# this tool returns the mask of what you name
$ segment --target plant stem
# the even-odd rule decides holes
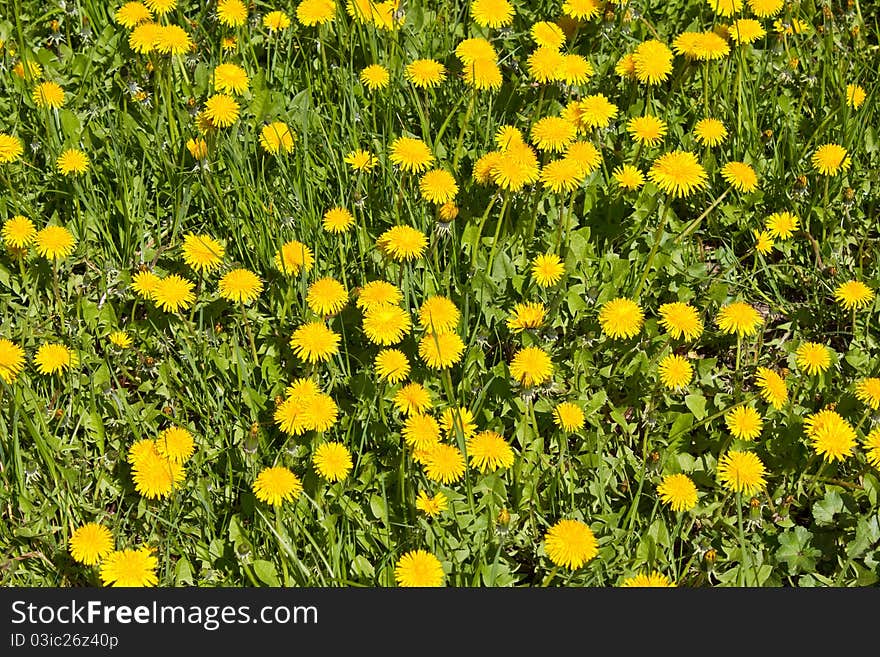
[[[634,298],[638,300],[643,287],[645,283],[652,264],[657,252],[668,218],[669,203],[664,206],[661,219],[655,232],[653,238],[653,244],[639,282],[634,294]]]

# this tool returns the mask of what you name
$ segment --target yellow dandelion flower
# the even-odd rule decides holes
[[[724,333],[731,334],[736,334],[739,336],[746,336],[755,334],[759,326],[763,323],[763,319],[757,310],[745,302],[737,301],[726,306],[721,309],[715,319],[716,324]]]
[[[865,90],[862,86],[855,84],[848,84],[846,87],[846,100],[848,105],[854,109],[859,109],[866,98],[866,94]]]
[[[196,298],[193,292],[193,284],[189,281],[177,275],[170,275],[158,281],[155,286],[151,294],[151,297],[161,309],[167,312],[174,312],[188,308]]]
[[[734,21],[730,27],[730,35],[733,40],[740,44],[744,43],[749,44],[766,35],[766,32],[762,25],[759,21],[752,19],[739,19]]]
[[[460,312],[454,302],[442,295],[432,295],[425,300],[419,309],[419,321],[421,328],[438,333],[452,332],[456,329],[460,316]]]
[[[653,39],[641,43],[633,53],[633,60],[636,78],[641,82],[651,85],[659,84],[668,78],[672,70],[673,53],[667,46],[658,40]]]
[[[350,152],[345,156],[344,160],[350,167],[356,171],[369,171],[378,165],[378,158],[369,151],[362,149],[357,149]]]
[[[674,587],[675,585],[664,575],[658,571],[654,571],[646,574],[640,572],[634,576],[624,579],[620,586],[622,587],[635,588],[664,587]]]
[[[850,280],[841,284],[835,289],[834,294],[835,300],[847,310],[857,309],[868,305],[874,298],[875,294],[873,290],[863,282],[854,280]]]
[[[316,470],[319,475],[332,482],[340,481],[346,478],[352,469],[353,463],[350,451],[340,442],[325,442],[318,446],[313,455],[312,460]]]
[[[426,58],[415,60],[406,66],[404,72],[405,78],[419,88],[432,88],[437,86],[442,83],[446,76],[446,69],[443,64],[433,59]]]
[[[814,375],[823,373],[827,370],[831,363],[831,353],[825,345],[813,342],[806,342],[799,346],[796,352],[796,362],[799,368],[805,371],[810,375]]]
[[[393,402],[395,406],[400,412],[408,415],[414,413],[421,413],[430,409],[432,405],[430,394],[421,384],[413,382],[401,388],[395,395]]]
[[[747,0],[749,7],[755,15],[761,18],[771,17],[779,13],[782,9],[784,4],[784,0]]]
[[[660,189],[676,198],[685,197],[698,190],[707,187],[707,174],[695,155],[687,151],[673,151],[660,156],[654,161],[648,174],[649,179],[657,185]]]
[[[224,25],[228,27],[239,27],[244,25],[247,20],[247,8],[241,0],[219,0],[217,6],[217,19]]]
[[[602,7],[602,0],[565,0],[562,6],[562,10],[565,15],[577,20],[587,20],[598,16]]]
[[[559,49],[565,44],[566,38],[564,33],[558,24],[546,21],[540,21],[532,26],[530,30],[530,35],[539,47],[545,47]]]
[[[442,204],[453,200],[458,192],[458,186],[452,174],[442,169],[432,169],[423,174],[420,179],[419,186],[422,197],[427,201],[437,204]]]
[[[804,429],[814,451],[828,461],[842,460],[851,455],[856,445],[856,433],[851,424],[836,412],[829,409],[825,409],[804,418]]]
[[[751,452],[745,452],[730,450],[718,460],[717,469],[718,478],[723,487],[732,492],[741,493],[750,496],[763,489],[766,484],[765,476],[766,472],[764,465],[758,456]]]
[[[532,266],[531,270],[532,276],[540,287],[548,287],[554,285],[561,280],[565,272],[564,265],[558,256],[554,254],[539,254],[532,262]]]
[[[694,134],[697,141],[704,146],[716,146],[722,143],[728,134],[726,128],[722,122],[713,118],[705,118],[698,121],[694,128]]]
[[[437,517],[448,508],[448,499],[441,491],[432,497],[428,495],[426,491],[419,491],[415,502],[416,508],[424,513],[431,518]]]
[[[540,46],[533,51],[527,58],[527,66],[530,76],[540,83],[544,84],[561,80],[560,76],[564,63],[564,55],[556,48]]]
[[[439,558],[424,550],[413,550],[402,555],[395,565],[395,580],[400,587],[439,587],[443,586],[445,576]]]
[[[689,510],[696,506],[698,497],[696,486],[688,476],[683,474],[674,474],[664,476],[657,489],[661,502],[670,506],[672,510],[677,512]]]
[[[270,33],[285,30],[291,25],[291,21],[288,15],[284,11],[277,10],[267,13],[263,18],[262,25],[268,29]]]
[[[382,349],[376,356],[374,362],[375,370],[380,379],[385,380],[392,384],[398,383],[406,378],[410,371],[410,362],[404,353],[397,349]]]
[[[450,332],[436,334],[428,332],[419,342],[419,354],[422,360],[429,366],[436,369],[445,369],[452,366],[460,361],[465,348],[464,344],[458,334]]]
[[[51,225],[42,229],[35,234],[34,239],[37,251],[39,255],[50,260],[60,259],[68,257],[72,252],[75,246],[76,241],[71,232],[64,227]]]
[[[152,272],[146,271],[139,271],[132,276],[132,282],[131,287],[139,297],[145,300],[149,300],[153,298],[153,294],[157,286],[161,279],[157,275]]]
[[[399,304],[403,297],[400,288],[386,281],[380,280],[368,282],[358,290],[356,303],[357,307],[365,310],[371,306],[383,304]]]
[[[19,138],[15,136],[4,133],[0,133],[0,164],[4,164],[12,162],[20,158],[23,153],[23,147]]]
[[[488,40],[478,37],[465,39],[456,46],[454,53],[465,66],[479,60],[489,60],[494,61],[497,56],[496,50]]]
[[[425,467],[425,474],[429,480],[449,485],[459,480],[464,476],[466,469],[464,456],[458,448],[452,445],[439,443],[430,448],[426,456]]]
[[[428,243],[426,235],[411,226],[399,225],[386,230],[376,241],[377,247],[384,253],[399,262],[417,259],[423,255]]]
[[[9,340],[4,338],[0,338],[0,378],[7,384],[12,384],[16,379],[22,370],[24,365],[24,353],[23,349]]]
[[[830,143],[820,146],[810,159],[814,167],[821,175],[835,175],[841,171],[845,171],[850,167],[851,161],[846,149],[838,144]]]
[[[151,548],[144,547],[133,550],[112,551],[101,561],[100,570],[101,581],[105,586],[122,587],[152,587],[157,585],[158,579],[156,572],[158,562]]]
[[[761,398],[778,410],[782,408],[788,399],[788,391],[784,378],[777,373],[765,367],[759,367],[756,372],[757,376],[757,383],[760,393]]]
[[[259,140],[261,147],[270,154],[275,155],[282,153],[288,154],[292,152],[294,147],[294,134],[286,123],[279,121],[275,121],[262,127]]]
[[[69,542],[70,554],[74,560],[85,565],[97,565],[115,549],[112,534],[108,528],[100,524],[92,522],[78,527],[71,535]]]
[[[488,430],[477,433],[467,440],[467,449],[470,465],[482,473],[493,472],[501,468],[510,468],[514,462],[514,454],[510,445],[501,435],[494,431]]]
[[[297,20],[303,25],[309,27],[326,24],[334,19],[336,11],[336,4],[334,0],[304,0],[297,5],[296,14]]]
[[[880,469],[880,428],[872,430],[863,440],[862,445],[866,453],[866,458],[869,464],[876,469]]]
[[[758,188],[758,180],[757,175],[751,166],[743,162],[732,161],[725,164],[721,170],[721,175],[724,180],[735,189],[742,192],[751,192]]]
[[[641,143],[651,146],[655,146],[661,143],[667,131],[667,124],[663,120],[651,115],[643,115],[643,116],[631,118],[627,124],[627,131],[637,143]]]
[[[36,228],[31,220],[21,215],[16,215],[5,222],[0,234],[5,245],[12,248],[19,249],[23,249],[35,241],[37,234]]]
[[[168,498],[185,478],[185,469],[183,465],[160,454],[154,442],[152,450],[145,450],[140,454],[132,458],[132,476],[137,492],[148,499]]]
[[[771,237],[783,240],[790,238],[799,227],[799,220],[797,216],[786,211],[770,214],[765,221],[765,226]]]
[[[370,341],[376,344],[386,346],[399,343],[404,338],[411,328],[411,323],[409,313],[398,305],[389,303],[371,304],[364,313],[363,325],[364,333]]]
[[[636,302],[626,298],[617,298],[603,304],[599,314],[599,321],[605,334],[613,338],[630,338],[638,334],[643,326],[644,318],[643,312]]]
[[[155,441],[155,447],[158,454],[176,463],[183,463],[191,457],[195,450],[195,445],[194,440],[190,432],[185,428],[172,426],[162,431]]]
[[[752,441],[760,436],[763,426],[763,422],[761,417],[757,410],[750,406],[740,405],[729,410],[725,415],[725,424],[734,437],[743,440]]]
[[[263,284],[260,278],[253,272],[247,269],[241,268],[231,270],[220,279],[218,287],[218,292],[221,297],[230,301],[244,303],[249,303],[255,300],[259,295],[263,288]]]
[[[300,478],[288,468],[282,466],[266,467],[257,476],[252,487],[254,493],[258,500],[278,507],[286,501],[292,501],[297,500],[303,489]]]
[[[78,149],[72,148],[64,151],[58,158],[56,163],[56,167],[59,172],[64,175],[75,175],[84,173],[88,170],[90,163],[88,156],[82,151]]]
[[[114,15],[114,20],[127,29],[131,29],[140,24],[152,20],[152,14],[148,8],[140,2],[133,2],[127,2],[117,9]]]
[[[529,387],[542,384],[551,378],[553,371],[553,364],[549,354],[539,347],[530,346],[519,350],[513,357],[510,364],[510,370],[511,376],[525,386]]]
[[[292,276],[297,276],[303,268],[306,272],[311,270],[314,263],[314,257],[310,248],[301,242],[296,240],[292,240],[283,244],[279,250],[274,256],[274,264],[279,271]]]
[[[56,343],[44,343],[38,349],[34,357],[34,361],[40,374],[49,375],[62,372],[67,369],[76,365],[76,357],[66,346]]]
[[[407,137],[399,137],[392,144],[390,150],[390,158],[391,162],[397,165],[404,171],[416,173],[420,173],[428,168],[433,163],[434,158],[425,142],[420,139]]]
[[[181,55],[191,51],[193,44],[188,34],[184,29],[177,25],[161,25],[156,31],[154,45],[155,50],[162,54]]]
[[[290,346],[298,357],[310,363],[329,360],[334,355],[338,353],[338,347],[341,337],[321,322],[317,321],[304,324],[295,330],[290,340]]]
[[[555,424],[564,431],[570,433],[581,430],[585,424],[585,417],[582,409],[577,404],[570,402],[561,402],[554,407],[553,414],[553,419]]]
[[[56,83],[51,81],[45,81],[37,84],[32,93],[32,101],[39,107],[46,107],[52,109],[57,109],[63,107],[65,100],[65,93],[62,87]]]
[[[506,323],[511,332],[516,333],[523,331],[525,329],[531,329],[540,327],[544,321],[546,310],[543,304],[539,302],[523,302],[515,305],[508,318]]]
[[[204,115],[215,127],[226,127],[230,126],[238,119],[240,108],[238,103],[233,97],[226,94],[215,94],[208,99],[205,105]]]
[[[703,333],[703,323],[696,308],[687,303],[680,302],[663,303],[659,308],[660,324],[674,339],[684,339],[689,341],[697,339]]]
[[[860,401],[868,406],[873,410],[880,408],[880,378],[862,378],[856,383],[855,390],[855,395]],[[0,358],[0,374],[2,374],[2,358]]]
[[[512,24],[515,11],[513,5],[507,0],[474,0],[471,4],[470,11],[471,15],[476,23],[482,27],[491,28],[498,28],[508,26]]]
[[[600,93],[585,97],[581,100],[577,106],[578,114],[578,125],[582,128],[603,128],[608,126],[611,120],[616,117],[619,111],[617,106],[611,102],[607,97]]]
[[[342,310],[348,300],[348,293],[343,284],[331,277],[325,277],[315,281],[309,286],[306,300],[308,305],[313,312],[324,317],[335,315]]]
[[[636,167],[632,165],[626,164],[617,167],[612,171],[612,176],[620,187],[630,191],[634,191],[644,185],[645,177],[643,173]]]
[[[565,567],[574,570],[579,568],[598,555],[598,546],[597,541],[590,527],[581,521],[570,519],[562,519],[547,530],[544,539],[546,552],[551,562],[558,566]]]
[[[686,357],[674,354],[670,354],[663,358],[658,365],[658,377],[665,387],[671,389],[680,389],[686,387],[690,382],[693,376],[693,367]]]
[[[721,16],[726,17],[741,13],[743,5],[743,0],[705,0],[706,4],[717,14]]]
[[[371,91],[387,87],[390,81],[390,74],[388,69],[384,66],[377,64],[372,64],[362,69],[359,75],[360,81]]]
[[[215,67],[214,72],[214,86],[217,91],[229,94],[242,94],[247,90],[249,83],[249,79],[245,70],[236,64],[228,63],[223,63]]]

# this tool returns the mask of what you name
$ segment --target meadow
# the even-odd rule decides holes
[[[403,0],[205,1],[5,0],[0,22],[0,580],[3,586],[873,586],[880,578],[880,352],[878,348],[878,83],[880,26],[868,0],[770,0]]]

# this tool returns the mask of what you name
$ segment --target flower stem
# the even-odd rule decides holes
[[[655,232],[653,238],[653,244],[643,271],[638,285],[634,294],[634,297],[637,301],[645,283],[652,264],[657,252],[668,218],[668,214],[669,204],[664,206],[661,219]]]
[[[245,305],[242,301],[240,305],[243,322],[245,326],[248,337],[252,355],[254,360],[255,366],[259,361],[255,344],[253,331],[245,309]]]
[[[744,527],[742,515],[742,493],[737,491],[737,510],[738,528],[741,556],[741,561],[737,580],[738,586],[744,586],[744,573],[751,565],[751,561],[746,548]]]

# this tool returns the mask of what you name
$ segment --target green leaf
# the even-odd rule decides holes
[[[799,572],[810,572],[815,569],[816,561],[822,552],[809,546],[813,535],[805,527],[797,526],[793,530],[787,531],[779,536],[780,547],[776,552],[776,556],[779,561],[787,564],[789,568],[789,573],[793,575]]]
[[[271,562],[263,560],[257,560],[253,562],[253,570],[259,580],[270,586],[278,587],[280,584],[275,566]]]
[[[841,496],[835,491],[832,490],[827,492],[824,498],[814,504],[812,511],[815,519],[818,525],[827,525],[832,523],[834,515],[843,510],[844,506]]]
[[[703,395],[697,394],[690,394],[685,397],[685,404],[697,420],[702,420],[707,416],[706,409],[706,399]]]

